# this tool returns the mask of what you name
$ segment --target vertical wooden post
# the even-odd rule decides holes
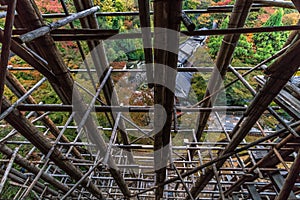
[[[176,80],[176,73],[178,57],[179,39],[179,34],[181,18],[181,0],[170,0],[166,1],[155,1],[154,4],[154,83],[155,81],[154,90],[154,101],[155,105],[160,105],[165,109],[155,108],[154,115],[154,129],[155,133],[154,140],[154,158],[156,178],[156,185],[158,185],[165,181],[167,172],[166,169],[168,163],[169,155],[168,146],[170,142],[170,137],[173,114],[175,82]],[[158,200],[163,198],[164,187],[158,187],[155,192],[156,198]],[[165,115],[162,111],[165,110]]]
[[[145,62],[146,66],[147,74],[148,87],[151,88],[153,87],[153,59],[151,38],[151,30],[150,15],[149,0],[138,0],[139,10],[139,14],[142,31],[142,36],[144,48]]]
[[[7,66],[9,57],[11,41],[12,31],[13,26],[14,22],[15,15],[16,5],[17,0],[10,0],[12,1],[8,1],[8,7],[6,19],[5,24],[4,37],[1,54],[0,69],[0,114],[1,112],[1,107],[4,90],[5,81]]]

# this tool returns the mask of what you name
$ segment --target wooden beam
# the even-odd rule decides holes
[[[231,13],[233,8],[232,4],[227,6],[213,6],[209,7],[206,9],[189,9],[183,10],[185,13],[190,14],[196,14],[215,13]],[[96,15],[98,17],[102,17],[113,16],[111,17],[120,16],[137,16],[139,15],[139,11],[126,11],[124,12],[97,12]],[[62,18],[68,16],[64,13],[53,13],[47,14],[49,13],[44,13],[43,12],[42,17],[46,19],[51,18]],[[252,9],[250,10],[254,12],[259,10],[261,7],[265,7],[265,5],[259,4],[254,4]],[[153,11],[150,11],[150,15],[153,15]]]
[[[300,2],[297,0],[292,0],[293,3],[298,11],[300,12]]]
[[[51,72],[55,75],[56,83],[49,79],[49,80],[53,88],[60,98],[63,103],[72,104],[72,99],[73,81],[68,69],[65,64],[59,51],[55,45],[54,41],[49,34],[44,36],[37,39],[32,43],[26,44],[35,49],[36,54],[40,55],[47,63],[47,69],[52,71]],[[30,31],[35,30],[45,25],[42,20],[42,18],[38,10],[37,12],[35,3],[30,0],[26,0],[22,1],[18,1],[17,6],[18,17],[18,21]]]
[[[262,200],[259,193],[257,191],[255,186],[253,185],[247,185],[246,187],[252,200]]]
[[[53,38],[49,35],[45,35],[35,40],[33,45],[37,52],[41,55],[47,60],[48,64],[52,71],[55,75],[61,87],[55,87],[55,83],[51,82],[52,85],[64,104],[72,105],[72,98],[76,99],[80,102],[81,96],[77,90],[73,90],[74,82],[71,75],[62,58],[60,53],[56,47]],[[38,28],[43,26],[43,22],[39,13],[35,8],[35,6],[33,2],[29,0],[18,1],[17,7],[17,11],[19,15],[25,17],[19,17],[23,25],[27,25],[28,30],[34,30]],[[125,193],[124,196],[129,196],[130,192],[119,170],[116,166],[113,159],[110,157],[109,163],[111,168],[109,168],[110,174],[114,177],[116,182],[119,186],[121,190]],[[104,140],[99,132],[95,123],[93,120],[88,120],[85,126],[90,133],[94,133],[93,137],[94,136],[98,136],[90,139],[98,145],[100,152],[105,152],[106,146]],[[79,104],[78,108],[79,107],[77,114],[75,116],[80,119],[85,112],[86,106]],[[95,185],[89,184],[88,190],[92,193],[96,194],[94,190]],[[98,28],[96,27],[89,27],[89,26],[85,28]],[[97,54],[96,58],[99,59],[99,55]],[[82,184],[86,184],[84,180]],[[84,1],[85,4],[89,1]],[[38,144],[32,143],[36,146]],[[82,20],[87,18],[81,18]],[[52,155],[55,156],[54,152]],[[95,24],[97,22],[94,20]],[[97,195],[101,196],[102,199],[102,195]],[[56,163],[58,166],[60,165]]]
[[[209,96],[220,88],[230,63],[237,43],[240,37],[240,34],[236,34],[232,35],[225,35],[220,50],[218,53],[216,61],[216,66],[211,76],[207,87],[205,96],[204,98]],[[235,2],[233,13],[231,15],[229,23],[228,28],[238,28],[243,27],[249,12],[252,4],[252,0],[240,0]],[[210,113],[200,113],[198,120],[199,122],[196,134],[196,139],[199,141],[206,126]],[[200,106],[205,107],[211,107],[217,97],[213,96],[206,101]]]
[[[73,108],[74,109],[73,105],[67,105],[47,104],[24,104],[17,106],[18,110],[23,111],[42,111],[61,112],[71,112]],[[151,106],[96,106],[98,105],[94,106],[95,110],[95,112],[111,112],[112,110],[116,112],[153,112],[155,108]],[[214,106],[216,107],[206,108],[192,108],[180,107],[176,107],[177,112],[202,112],[223,111],[239,111],[241,112],[246,111],[247,107],[237,106]]]
[[[166,175],[166,168],[168,164],[169,154],[169,150],[168,146],[170,141],[170,137],[173,114],[174,97],[177,64],[178,58],[179,36],[181,13],[181,0],[168,0],[166,1],[155,1],[154,4],[154,83],[155,81],[154,90],[154,104],[163,106],[166,115],[163,114],[163,109],[159,108],[155,108],[154,119],[154,130],[155,134],[154,149],[154,166],[156,174],[156,185],[158,185],[165,181]],[[164,187],[158,187],[155,192],[156,200],[163,198]],[[162,79],[164,84],[160,85],[159,83],[162,83]]]
[[[64,29],[60,28],[62,29],[56,29],[51,31],[51,34],[77,34],[81,35],[90,34],[104,35],[111,36],[115,35],[119,33],[119,30],[117,29],[106,29],[108,30],[102,29],[90,29],[86,28],[78,29],[73,28],[71,29]]]
[[[280,1],[264,0],[254,0],[254,3],[261,4],[263,6],[271,6],[284,8],[295,9],[295,7],[292,2],[286,1]],[[296,1],[298,0],[294,0]]]
[[[47,68],[47,63],[31,51],[30,50],[30,49],[17,43],[16,41],[12,40],[11,43],[11,51],[12,51],[26,62],[37,70],[46,77],[47,77],[48,80],[53,82],[54,83],[58,84],[58,81],[53,72],[49,71],[48,66]],[[4,33],[1,29],[0,31],[0,40],[3,44],[4,38]]]
[[[11,42],[12,30],[14,22],[16,6],[17,0],[11,0],[13,1],[9,1],[7,15],[5,23],[4,35],[3,38],[4,38],[2,47],[1,52],[0,72],[0,114],[1,112],[1,107],[4,90],[5,80],[6,76],[6,72],[9,58]]]
[[[119,33],[115,30],[105,30],[89,29],[91,30],[83,29],[60,29],[51,31],[51,35],[53,35],[58,41],[71,40],[71,38],[82,40],[100,40],[104,38],[108,38],[114,36],[112,39],[131,39],[142,38],[142,33],[120,33],[117,35],[115,34]],[[181,31],[183,36],[200,36],[221,35],[242,34],[253,33],[274,32],[291,31],[296,30],[300,30],[300,26],[298,23],[297,25],[277,26],[268,27],[264,27],[242,28],[244,27],[236,28],[215,29],[201,30],[196,30],[192,32],[185,31]],[[27,33],[27,29],[15,29],[12,34],[17,35]],[[59,36],[63,37],[63,39],[56,38]],[[151,36],[154,34],[151,32]],[[67,38],[70,37],[70,39]]]
[[[89,30],[83,29],[73,29],[75,30],[69,29],[54,30],[50,32],[56,41],[60,41],[83,40],[89,40],[87,41],[95,40],[99,40],[110,39],[111,36],[113,40],[121,39],[131,39],[142,38],[143,34],[141,33],[119,33],[118,35],[116,30],[97,30],[93,29]],[[300,30],[300,24],[296,25],[280,26],[268,27],[264,27],[242,28],[234,28],[220,29],[196,30],[192,32],[185,31],[181,31],[183,36],[199,36],[220,35],[243,34],[252,33],[275,32],[287,31]],[[17,29],[13,31],[14,35],[24,34],[28,31],[21,29]],[[154,34],[151,32],[151,36]]]
[[[24,87],[14,75],[9,72],[8,71],[6,78],[8,88],[9,88],[13,91],[17,91],[15,94],[16,96],[20,98],[22,96],[27,93],[27,91]],[[56,126],[52,120],[47,116],[46,116],[41,119],[41,120],[45,125],[45,126],[49,128],[51,133],[56,137],[59,135],[60,131]],[[24,101],[30,104],[37,104],[37,103],[31,95]],[[76,147],[72,151],[77,158],[82,158],[81,154],[80,153]],[[68,143],[70,142],[67,137],[63,135],[61,138],[61,141],[64,142]],[[37,114],[40,116],[44,114],[45,113],[41,111],[37,111]]]
[[[151,28],[150,15],[150,9],[149,0],[138,0],[139,10],[139,15],[142,31],[142,35],[144,51],[146,68],[147,74],[148,87],[151,88],[153,87],[153,81],[154,83],[153,74],[153,67],[152,40]]]
[[[294,186],[297,179],[298,179],[299,175],[300,167],[299,169],[300,163],[300,150],[299,150],[295,159],[286,178],[278,196],[277,195],[276,200],[287,199],[296,199],[296,197],[293,192],[292,190]]]
[[[13,173],[9,173],[8,176],[8,178],[12,180],[13,182],[23,185],[28,182],[26,182],[27,176],[26,178],[18,176],[19,175],[21,174],[19,174],[17,175]],[[38,193],[43,193],[43,192],[46,187],[47,186],[40,184],[42,185],[36,186],[32,189]],[[55,191],[49,188],[48,189],[47,187],[46,194],[50,194],[56,196],[59,194]],[[5,171],[2,169],[0,169],[0,174],[3,175],[4,175]]]
[[[277,71],[272,74],[266,84],[256,96],[248,108],[248,109],[244,115],[248,117],[243,117],[235,128],[232,133],[233,137],[231,142],[226,148],[220,155],[225,154],[233,150],[237,147],[247,134],[268,106],[284,86],[288,81],[293,74],[298,70],[299,64],[297,60],[297,56],[300,51],[300,42],[298,41],[293,45],[280,57],[271,65],[279,66]],[[213,172],[210,170],[206,170],[205,176],[200,176],[197,181],[195,185],[191,190],[193,195],[196,196],[198,195],[212,177]],[[221,167],[225,161],[225,159],[217,164],[217,167]],[[286,71],[286,65],[290,66]]]
[[[88,41],[87,43],[89,48],[91,52],[92,61],[93,61],[96,68],[96,71],[99,78],[102,77],[103,73],[109,68],[109,64],[106,55],[104,47],[102,42],[95,40],[93,41]],[[128,188],[123,177],[122,177],[121,173],[117,167],[110,167],[109,170],[124,196],[125,199],[129,199],[131,193]],[[110,77],[103,89],[104,94],[106,101],[109,105],[120,105],[117,96],[115,92],[111,78]],[[80,20],[82,28],[98,29],[99,27],[97,20],[95,16],[89,16],[86,18],[81,18]],[[93,3],[91,0],[82,1],[78,0],[74,0],[74,4],[77,11],[80,11],[92,7]],[[125,144],[130,144],[129,140],[123,120],[121,120],[119,124],[119,128],[124,145]],[[129,162],[132,163],[134,162],[133,156],[131,150],[125,153],[127,154]],[[110,166],[115,166],[114,162],[110,157]],[[113,113],[111,113],[112,120],[114,118]],[[106,149],[105,148],[104,153]]]
[[[276,103],[277,104],[291,116],[295,119],[300,119],[300,113],[298,112],[300,108],[299,103],[300,103],[298,99],[297,98],[293,96],[291,91],[287,91],[286,89],[288,85],[291,87],[295,86],[298,89],[296,86],[290,83],[287,83],[287,85],[285,87],[278,95],[274,100]],[[264,85],[266,81],[265,78],[264,78],[260,76],[255,77],[255,78],[259,85],[262,86]]]

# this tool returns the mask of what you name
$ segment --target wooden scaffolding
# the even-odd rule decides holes
[[[300,191],[299,167],[300,161],[300,110],[300,89],[289,81],[298,70],[300,63],[298,57],[300,52],[299,25],[274,27],[263,27],[245,28],[244,24],[250,12],[255,12],[262,7],[274,6],[300,10],[300,1],[236,0],[234,5],[210,7],[206,9],[182,11],[182,0],[138,0],[138,12],[101,12],[101,8],[94,6],[92,0],[73,0],[76,12],[70,13],[65,3],[61,1],[64,13],[44,14],[39,11],[33,0],[1,0],[2,18],[6,18],[4,30],[0,30],[0,40],[2,44],[0,68],[0,127],[5,133],[0,135],[0,160],[1,166],[0,199],[4,188],[15,187],[19,188],[13,199],[25,199],[31,197],[38,199],[256,199],[298,199]],[[290,36],[283,48],[271,57],[253,67],[231,67],[232,57],[241,34],[248,33],[275,32],[273,31],[291,31]],[[215,65],[210,67],[196,66],[177,69],[179,41],[183,34],[190,36],[224,35]],[[103,40],[133,39],[140,38],[144,45],[145,69],[113,69],[107,59]],[[120,103],[113,76],[113,74],[145,73],[149,88],[153,91],[153,105],[142,106],[126,105]],[[210,73],[205,96],[201,101],[193,105],[177,104],[175,94],[176,74],[184,72]],[[248,107],[214,105],[217,95],[235,82],[241,82],[253,97]],[[141,24],[140,32],[130,33],[120,33],[116,30],[100,30],[97,18],[103,16],[138,16]],[[229,27],[225,29],[213,29],[193,30],[193,25],[187,17],[192,13],[230,13]],[[84,69],[69,69],[56,46],[61,41],[75,41],[82,57]],[[38,93],[43,90],[42,84],[49,83],[62,102],[58,104],[44,104],[35,100],[33,93]],[[41,77],[29,90],[11,73],[20,70],[37,71]],[[130,117],[130,113],[146,113],[153,116],[152,127],[142,128]],[[276,118],[277,130],[265,130],[260,123],[266,116]],[[8,66],[11,52],[29,64],[23,68]],[[67,117],[63,125],[55,123],[49,115],[57,112],[65,113]],[[227,128],[225,113],[240,113],[232,128]],[[92,82],[88,85],[80,84],[74,77],[83,72]],[[245,76],[254,76],[259,84],[259,88],[254,88],[246,81]],[[107,127],[99,126],[96,119],[99,113],[103,114],[108,123]],[[191,127],[180,126],[180,118],[185,115],[195,126]],[[225,86],[222,81],[229,73],[237,78]],[[15,98],[12,102],[4,94],[5,86],[12,92]],[[84,54],[82,43],[85,43],[91,53],[88,62]],[[278,114],[282,109],[292,118],[289,123]],[[251,141],[245,139],[249,134],[260,135]],[[219,135],[216,141],[206,139],[211,134]],[[81,28],[75,28],[73,21],[80,22]],[[189,31],[180,30],[182,21]],[[66,136],[66,132],[72,132],[75,137],[71,138]],[[257,71],[264,72],[266,76],[256,76]],[[196,119],[190,119],[188,112],[196,115]],[[88,101],[83,100],[85,95],[89,95]],[[145,137],[150,143],[140,141]],[[53,19],[48,25],[46,19]],[[172,141],[175,136],[180,141]],[[208,127],[212,120],[214,125]]]

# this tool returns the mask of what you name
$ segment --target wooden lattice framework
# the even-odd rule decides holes
[[[237,0],[233,6],[220,7],[198,10],[186,10],[185,13],[231,13],[228,29],[215,30],[181,31],[182,7],[182,0],[153,0],[153,11],[150,10],[149,1],[138,0],[139,12],[104,13],[94,6],[91,0],[73,0],[77,12],[72,14],[61,0],[65,13],[49,14],[40,14],[33,0],[0,0],[2,7],[5,11],[5,29],[0,31],[0,40],[2,44],[0,71],[0,81],[1,129],[8,130],[8,134],[0,138],[1,169],[0,196],[5,186],[20,187],[14,199],[24,199],[30,195],[34,195],[38,199],[215,199],[297,199],[300,191],[299,166],[300,162],[299,115],[299,89],[288,82],[298,69],[300,64],[298,57],[300,51],[299,30],[300,26],[264,27],[243,28],[249,12],[256,12],[259,7],[274,6],[300,10],[299,1]],[[148,87],[154,90],[154,103],[162,106],[166,112],[164,116],[161,111],[150,106],[140,106],[120,105],[111,76],[114,73],[140,72],[133,69],[113,69],[109,66],[102,41],[113,36],[123,38],[142,38],[144,49]],[[241,33],[291,31],[290,37],[281,51],[254,67],[232,67],[230,62]],[[179,49],[180,34],[170,34],[161,30],[166,29],[191,36],[208,35],[225,35],[214,66],[205,68],[200,66],[177,69],[178,53],[166,51],[169,47]],[[100,79],[93,82],[94,89],[91,100],[87,104],[79,102],[74,111],[74,99],[81,99],[79,91],[73,90],[75,83],[73,73],[78,71],[68,68],[55,44],[61,41],[77,41],[78,49],[83,53],[81,42],[86,42],[95,68],[86,70],[90,76],[97,74]],[[179,106],[174,102],[175,96],[173,90],[175,86],[176,76],[160,65],[165,65],[180,73],[184,71],[210,72],[211,76],[204,99],[193,106]],[[222,90],[221,78],[225,78],[228,73],[234,74],[238,80],[248,89],[253,98],[249,107],[212,106],[215,100],[215,95]],[[97,16],[121,16],[138,15],[143,30],[139,33],[118,34],[117,30],[100,30],[97,21]],[[126,118],[124,112],[154,112],[154,126],[151,131],[142,129]],[[41,85],[48,81],[63,104],[42,104],[34,99],[32,92],[42,90]],[[17,70],[34,70],[39,72],[42,78],[28,91],[11,72]],[[176,120],[184,112],[198,113],[197,129],[181,129]],[[232,130],[227,130],[218,114],[225,111],[240,112],[242,116]],[[282,128],[276,131],[266,131],[260,125],[259,119],[266,114],[274,116]],[[105,113],[111,127],[98,127],[89,114],[93,111],[92,106],[99,101],[94,112]],[[11,51],[31,66],[27,68],[19,69],[13,66],[7,67]],[[261,86],[256,90],[243,78],[258,70],[263,71],[267,77],[256,77]],[[148,136],[154,145],[146,145],[130,139],[129,131],[136,131]],[[52,112],[67,112],[69,117],[63,126],[56,125],[48,115]],[[184,140],[181,145],[173,144],[171,138],[173,133],[179,134],[187,132],[192,136],[191,140]],[[210,132],[217,132],[223,135],[223,139],[213,143],[201,139]],[[255,125],[262,136],[251,142],[244,140]],[[3,94],[5,84],[19,99],[12,104]],[[285,110],[293,119],[292,124],[288,124],[278,115],[277,110]],[[211,114],[219,125],[213,131],[206,128]],[[83,132],[93,133],[91,137],[93,144],[82,141],[79,137]],[[57,22],[46,26],[44,18],[60,18]],[[72,141],[63,134],[69,130],[74,131],[75,139]],[[72,22],[79,18],[82,29],[75,29]],[[22,156],[19,151],[26,146],[29,150],[26,156]],[[161,80],[168,82],[169,87],[157,84]],[[103,132],[109,132],[110,139],[105,141]],[[85,147],[97,145],[97,152]],[[28,158],[34,154],[38,155],[33,162]],[[154,29],[147,29],[151,24],[152,16]],[[277,103],[277,107],[270,106],[273,101]],[[241,75],[240,70],[249,70]],[[81,119],[74,125],[75,118]],[[104,100],[99,100],[100,92]],[[165,119],[162,127],[158,126]],[[273,60],[272,64],[265,66]],[[68,24],[70,28],[64,28]]]

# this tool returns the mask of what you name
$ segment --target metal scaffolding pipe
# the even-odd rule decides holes
[[[15,159],[15,163],[16,163],[24,168],[30,172],[34,174],[38,174],[39,170],[39,168],[34,165],[24,158],[17,154]],[[59,190],[62,190],[63,192],[67,192],[69,191],[69,187],[66,186],[48,174],[44,173],[41,175],[41,179],[42,179],[52,185]],[[0,144],[0,152],[8,156],[12,156],[13,154],[13,150],[10,149],[10,148],[3,144]]]
[[[3,188],[9,174],[15,159],[18,151],[19,149],[19,147],[16,147],[15,150],[14,150],[10,160],[7,166],[4,174],[1,180],[0,185],[0,195],[1,193]]]
[[[56,22],[54,22],[46,26],[41,27],[37,29],[24,34],[15,39],[20,43],[26,43],[31,41],[35,39],[45,35],[53,30],[54,30],[66,25],[74,20],[82,18],[92,14],[98,11],[101,8],[98,6],[96,6],[91,8],[77,13],[69,16]]]
[[[26,94],[25,94],[21,97],[7,109],[1,113],[0,118],[0,120],[2,120],[13,111],[16,107],[22,103],[38,88],[48,79],[44,77],[45,78],[43,78],[39,81],[29,90],[28,90]]]
[[[21,113],[15,109],[15,110],[8,115],[5,119],[7,121],[19,132],[25,137],[42,152],[45,154],[47,154],[51,148],[52,145],[49,142],[46,137],[41,134]],[[56,147],[55,150],[51,156],[51,160],[72,177],[73,179],[78,180],[82,177],[82,172],[78,169],[71,163],[68,161],[63,159],[64,157],[61,152],[60,153]],[[86,189],[90,191],[93,195],[99,198],[103,198],[101,191],[95,186],[95,185],[91,184]],[[9,102],[5,99],[4,100],[2,106],[2,108],[6,109],[10,107],[11,106]],[[89,181],[87,180],[86,179],[83,185],[85,188],[85,184]]]

